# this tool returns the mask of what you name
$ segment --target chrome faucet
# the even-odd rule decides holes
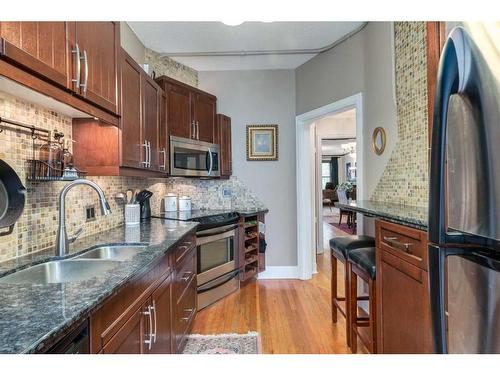
[[[66,255],[68,245],[76,240],[83,230],[82,228],[77,231],[73,237],[69,238],[66,231],[65,214],[65,199],[68,192],[70,190],[75,186],[81,185],[85,185],[89,186],[95,190],[99,196],[100,206],[102,215],[106,216],[110,214],[111,210],[102,189],[94,182],[82,179],[77,179],[66,185],[61,191],[59,197],[59,224],[56,243],[56,256],[62,257]]]

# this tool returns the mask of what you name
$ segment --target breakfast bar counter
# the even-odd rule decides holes
[[[335,206],[339,208],[364,214],[366,216],[379,218],[390,222],[407,226],[426,231],[427,229],[427,207],[422,207],[391,203],[380,202],[368,200],[359,200],[342,203],[336,201]]]

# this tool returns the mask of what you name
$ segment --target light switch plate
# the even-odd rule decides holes
[[[86,217],[86,221],[92,221],[96,220],[95,213],[95,205],[89,205],[85,207]]]

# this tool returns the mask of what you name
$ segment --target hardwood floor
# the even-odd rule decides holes
[[[308,353],[351,353],[345,342],[345,320],[341,316],[336,325],[331,322],[330,282],[331,267],[329,250],[317,257],[318,271],[310,281],[294,280],[254,280],[245,285],[238,291],[199,312],[194,323],[193,333],[207,334],[259,332],[263,353],[295,354]],[[343,232],[325,223],[325,236],[343,235]],[[339,285],[343,285],[343,268],[339,268]],[[359,352],[365,350],[360,347]]]

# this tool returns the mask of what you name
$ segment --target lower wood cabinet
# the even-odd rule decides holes
[[[172,274],[153,292],[151,298],[154,315],[153,321],[154,325],[154,332],[153,341],[150,352],[154,354],[164,354],[172,352],[172,332],[171,309],[172,305],[171,298]]]
[[[193,262],[196,258],[195,240],[193,235],[188,235],[178,246],[163,257],[151,269],[128,282],[119,292],[108,299],[90,318],[91,346],[91,353],[116,354],[158,354],[181,353],[184,347],[187,335],[190,331],[196,312],[196,274],[186,276],[186,271],[181,274],[176,270],[185,270],[184,262]],[[187,277],[189,280],[188,284],[178,292],[174,292],[173,286],[176,279],[180,280]],[[182,263],[176,264],[176,254],[185,254],[181,257]],[[187,254],[183,249],[189,243]]]
[[[103,348],[101,354],[140,354],[144,352],[144,341],[143,312],[141,308],[133,314]]]
[[[432,353],[433,349],[431,338],[430,306],[427,265],[427,254],[423,249],[427,247],[426,233],[415,229],[382,221],[376,221],[376,226],[377,308],[377,347],[379,353]]]

